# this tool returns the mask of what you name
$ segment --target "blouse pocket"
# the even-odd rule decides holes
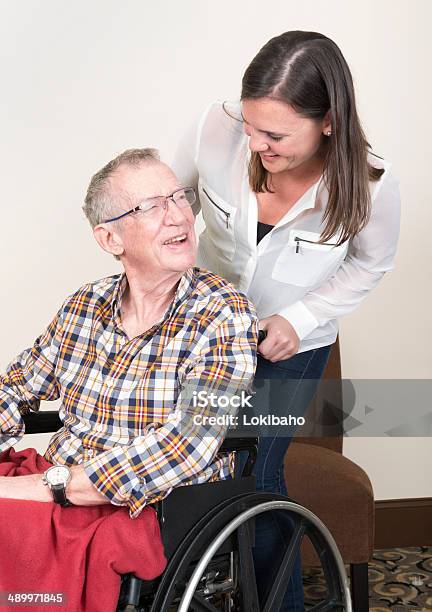
[[[337,247],[337,236],[324,243],[320,244],[320,234],[315,232],[292,229],[289,235],[288,243],[277,259],[272,274],[274,280],[303,287],[314,287],[328,279],[338,268],[346,256],[348,245],[348,240]]]
[[[206,184],[200,181],[200,199],[202,206],[202,210],[206,228],[205,232],[211,240],[212,244],[218,251],[222,257],[232,261],[235,251],[235,241],[234,222],[237,211],[237,209],[225,201]]]

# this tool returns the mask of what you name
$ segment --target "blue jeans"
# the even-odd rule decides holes
[[[283,398],[283,411],[277,406],[278,414],[284,412],[298,416],[304,414],[314,394],[327,362],[331,347],[330,345],[298,354],[290,359],[273,363],[259,356],[255,379],[288,379],[298,381],[298,383],[290,383],[285,394],[282,387],[276,400],[279,404]],[[279,568],[287,541],[290,537],[291,526],[282,513],[268,512],[256,517],[254,560],[258,594],[262,606],[273,584],[275,576]],[[257,458],[253,471],[257,480],[256,491],[265,491],[287,495],[284,474],[284,458],[293,435],[275,437],[260,437]],[[303,612],[304,608],[301,563],[299,554],[283,602],[280,612]],[[245,457],[241,457],[237,469],[242,470]],[[303,379],[314,379],[309,384],[301,385]],[[276,397],[272,397],[273,407]]]

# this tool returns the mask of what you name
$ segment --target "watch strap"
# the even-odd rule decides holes
[[[58,484],[53,486],[52,484],[51,489],[54,501],[63,507],[67,507],[73,504],[67,499],[66,494],[66,488],[64,484]]]

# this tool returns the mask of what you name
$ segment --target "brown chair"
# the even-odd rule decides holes
[[[308,508],[320,518],[331,532],[346,564],[350,564],[350,575],[352,599],[354,612],[365,612],[369,610],[368,599],[368,561],[372,558],[374,538],[374,497],[371,483],[366,473],[357,465],[342,455],[342,446],[343,438],[341,434],[333,436],[317,436],[305,437],[298,435],[290,446],[285,458],[285,474],[289,497]],[[328,414],[342,414],[342,390],[339,341],[332,348],[324,376],[324,384],[319,388],[306,418],[316,423],[318,413],[328,419]],[[304,567],[312,567],[320,564],[309,542],[304,542],[302,549],[302,562]],[[341,431],[342,419],[338,419]],[[339,381],[330,384],[328,380]],[[332,396],[329,401],[329,388]]]

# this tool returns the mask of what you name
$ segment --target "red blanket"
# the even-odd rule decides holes
[[[166,564],[156,513],[151,507],[146,507],[137,519],[131,519],[126,508],[106,505],[88,507],[78,506],[63,508],[56,503],[0,499],[0,610],[8,610],[3,601],[6,592],[65,593],[66,601],[63,606],[34,603],[30,606],[10,607],[10,610],[27,610],[33,612],[104,612],[115,611],[120,589],[120,574],[132,572],[142,579],[149,580],[161,574]],[[32,448],[19,452],[10,449],[0,454],[0,476],[17,476],[43,472],[51,465]]]

